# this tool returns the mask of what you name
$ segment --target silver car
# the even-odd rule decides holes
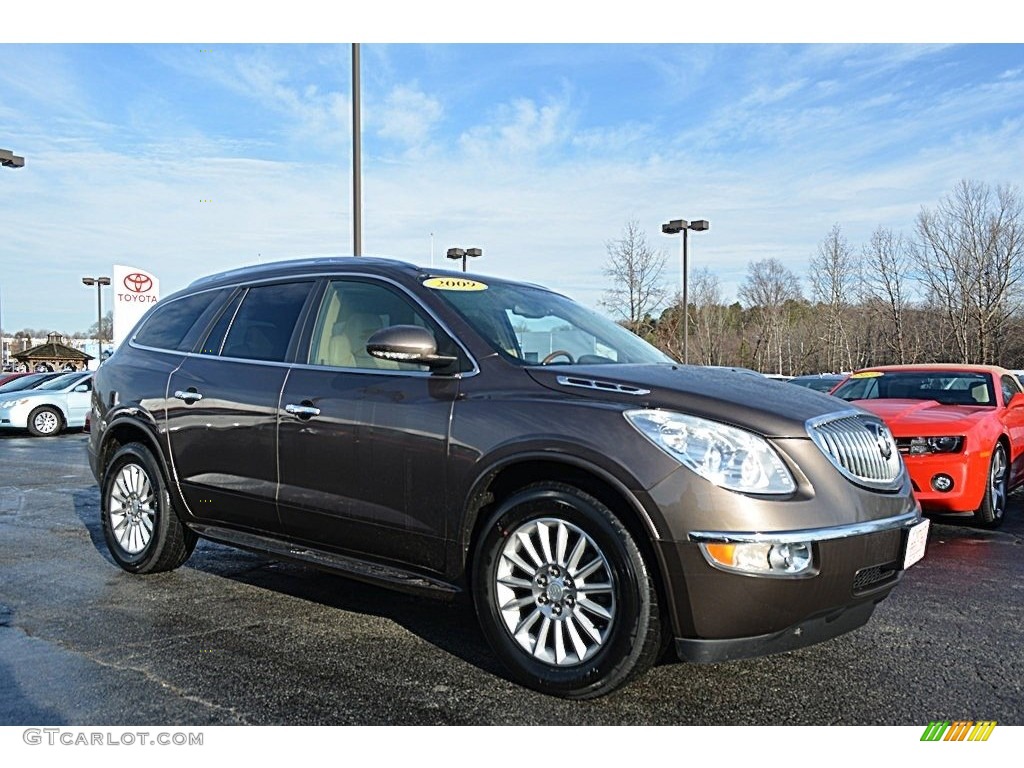
[[[59,376],[33,389],[4,394],[0,394],[0,429],[27,429],[33,436],[50,436],[58,434],[67,428],[83,428],[89,408],[92,388],[92,372],[76,372]]]

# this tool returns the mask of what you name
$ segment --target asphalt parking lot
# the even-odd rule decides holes
[[[99,495],[86,461],[86,435],[75,433],[47,439],[0,435],[0,725],[452,724],[923,725],[938,719],[995,720],[1001,724],[1024,725],[1024,499],[1015,494],[1004,529],[992,533],[961,524],[933,523],[928,552],[863,629],[821,645],[763,659],[714,665],[663,664],[621,693],[592,702],[574,703],[543,696],[510,683],[491,655],[468,606],[406,596],[214,544],[201,543],[187,565],[169,574],[134,578],[118,569],[107,554],[99,522]]]

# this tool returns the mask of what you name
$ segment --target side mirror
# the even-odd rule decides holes
[[[1024,393],[1015,393],[1007,405],[1008,408],[1015,409],[1024,408]]]
[[[433,370],[445,367],[455,362],[457,358],[437,354],[436,341],[430,331],[419,326],[409,325],[395,325],[380,330],[371,335],[366,344],[366,350],[372,356],[380,359],[425,365]]]
[[[79,384],[74,388],[73,392],[86,392],[90,391],[88,385],[84,384]]]

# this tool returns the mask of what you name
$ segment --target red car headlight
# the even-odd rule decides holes
[[[960,451],[963,445],[964,438],[960,436],[940,436],[936,437],[914,437],[906,441],[901,441],[900,449],[912,455],[951,453],[956,453]]]

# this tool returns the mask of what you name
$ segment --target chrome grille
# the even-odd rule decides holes
[[[879,418],[865,414],[847,411],[813,419],[806,423],[808,433],[817,446],[844,475],[855,482],[883,489],[893,489],[899,486],[902,473],[902,462],[896,441],[887,427]]]

